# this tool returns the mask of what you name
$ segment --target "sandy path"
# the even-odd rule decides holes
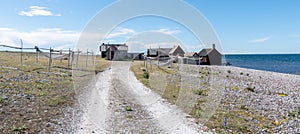
[[[114,62],[110,70],[100,73],[97,77],[96,88],[94,88],[84,96],[87,99],[83,99],[85,108],[82,121],[79,127],[78,133],[145,133],[203,133],[200,125],[196,125],[192,120],[185,117],[188,116],[175,106],[168,103],[157,94],[142,85],[135,77],[133,73],[129,70],[130,66],[130,62]],[[125,111],[126,106],[132,107],[132,111]]]

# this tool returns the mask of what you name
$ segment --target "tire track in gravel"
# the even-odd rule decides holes
[[[184,113],[174,105],[169,104],[164,100],[160,96],[144,86],[138,81],[130,70],[130,62],[112,62],[111,70],[102,72],[98,75],[96,88],[94,88],[85,96],[87,99],[84,106],[86,110],[84,112],[83,121],[80,125],[78,133],[151,133],[207,133],[202,131],[202,125],[197,124],[191,119],[186,118],[188,115]],[[127,105],[133,111],[126,109]]]

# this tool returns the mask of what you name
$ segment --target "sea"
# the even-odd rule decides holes
[[[300,54],[228,54],[223,57],[223,62],[228,62],[233,66],[245,68],[260,70],[276,72],[300,75]]]

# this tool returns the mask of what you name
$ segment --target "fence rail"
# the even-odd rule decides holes
[[[40,63],[39,62],[40,55],[49,59],[48,64],[48,72],[52,71],[51,70],[52,60],[60,60],[61,63],[63,59],[67,59],[68,60],[67,67],[69,70],[71,67],[71,65],[75,65],[76,69],[80,68],[79,67],[79,56],[83,56],[85,61],[82,61],[82,67],[84,67],[83,63],[84,65],[85,63],[85,67],[88,67],[88,61],[92,60],[92,65],[95,65],[95,55],[94,51],[89,51],[88,49],[85,51],[78,50],[74,51],[69,48],[68,50],[60,50],[51,48],[41,48],[37,46],[35,46],[31,48],[23,48],[23,43],[21,39],[21,47],[12,46],[5,44],[0,44],[0,48],[3,47],[5,48],[16,49],[20,50],[20,64],[23,65],[23,50],[35,50],[35,55],[36,63]],[[10,52],[6,50],[4,50],[7,52]]]

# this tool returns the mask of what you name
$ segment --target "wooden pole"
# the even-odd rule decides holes
[[[36,48],[36,63],[38,63],[39,57],[39,53],[37,45],[35,48]]]
[[[70,66],[70,57],[71,59],[70,51],[70,47],[69,49],[69,53],[68,56],[69,54],[68,59],[68,69]]]
[[[78,70],[78,62],[79,52],[79,48],[77,52],[78,53],[76,59],[76,67]]]
[[[48,51],[50,51],[49,56],[49,61],[48,68],[48,72],[50,72],[52,59],[52,51],[50,46],[50,50]]]
[[[145,56],[144,59],[144,67],[146,67],[145,60]]]
[[[87,49],[86,62],[86,66],[87,68],[88,58],[88,49]]]
[[[74,51],[72,49],[71,55],[72,55],[71,59],[72,57],[71,64],[73,67],[74,57]]]
[[[95,65],[95,61],[94,52],[92,50],[92,59],[93,67]]]
[[[22,53],[23,49],[23,43],[22,39],[20,39],[21,45],[21,49],[20,62],[22,66],[22,55],[23,51]]]
[[[60,50],[60,55],[62,55],[62,50]],[[60,60],[60,63],[62,63],[62,57]]]

